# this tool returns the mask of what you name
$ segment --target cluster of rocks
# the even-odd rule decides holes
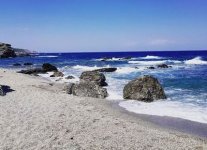
[[[115,57],[115,59],[112,57],[105,57],[99,59],[102,61],[113,61],[113,60],[126,61],[132,59],[132,57],[128,56],[130,57],[125,57],[116,59]]]
[[[148,69],[152,69],[161,68],[171,68],[173,66],[169,66],[166,64],[160,64],[155,67],[153,66],[148,67]]]
[[[11,58],[18,57],[31,56],[29,55],[36,52],[32,52],[28,50],[24,49],[14,48],[10,45],[12,44],[2,43],[0,41],[0,58]]]

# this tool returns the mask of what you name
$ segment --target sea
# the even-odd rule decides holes
[[[104,73],[106,77],[106,82],[108,83],[107,90],[109,94],[106,100],[118,102],[118,105],[128,111],[140,114],[175,117],[202,123],[207,123],[207,51],[149,51],[145,52],[101,52],[79,53],[41,53],[34,55],[31,57],[23,57],[4,59],[0,59],[0,67],[20,70],[29,67],[23,66],[16,67],[12,65],[15,63],[24,63],[29,62],[35,64],[31,67],[39,67],[44,63],[51,63],[58,67],[59,70],[63,72],[66,76],[71,75],[75,77],[75,79],[68,79],[70,80],[63,79],[62,82],[79,82],[79,77],[83,71],[88,71],[101,68],[110,67],[116,67],[117,71],[110,73]],[[163,87],[167,96],[167,100],[160,100],[150,103],[141,102],[134,100],[123,100],[123,88],[128,82],[144,75],[151,75],[157,78]],[[166,64],[173,67],[167,68],[157,68],[155,67],[160,64]],[[54,80],[47,74],[42,76],[49,79]],[[147,69],[152,66],[156,69]],[[108,58],[104,60],[104,62],[102,58]]]

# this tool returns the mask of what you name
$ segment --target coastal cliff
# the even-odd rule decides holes
[[[7,58],[22,57],[29,56],[34,53],[36,53],[36,52],[25,49],[17,48],[13,48],[11,44],[5,43],[1,43],[0,41],[0,58]]]

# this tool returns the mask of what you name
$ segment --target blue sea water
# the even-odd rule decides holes
[[[109,94],[108,100],[120,100],[119,105],[128,110],[137,113],[155,115],[177,117],[200,122],[207,123],[207,51],[166,51],[164,52],[113,52],[91,53],[41,53],[35,56],[30,57],[26,57],[6,59],[0,59],[0,67],[3,67],[15,69],[21,69],[24,67],[17,67],[11,66],[15,63],[21,63],[30,62],[34,64],[34,67],[38,67],[47,62],[55,65],[66,75],[72,75],[76,77],[76,80],[62,80],[66,82],[74,82],[78,81],[78,78],[83,71],[91,70],[104,67],[118,67],[117,71],[112,73],[105,73],[108,85],[107,89]],[[123,91],[123,87],[131,80],[144,75],[152,75],[159,79],[164,88],[168,98],[167,100],[162,100],[151,103],[145,103],[132,100],[128,101],[124,101],[122,97]],[[146,67],[155,66],[162,63],[172,66],[172,68],[151,70]],[[101,61],[102,57],[112,58],[106,61]],[[132,57],[128,60],[124,59],[126,57]]]

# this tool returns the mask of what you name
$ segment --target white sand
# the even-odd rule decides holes
[[[91,98],[84,98],[74,97],[64,93],[61,85],[50,86],[48,81],[36,77],[20,74],[7,70],[4,72],[5,69],[0,69],[0,84],[9,86],[15,91],[7,93],[5,97],[0,97],[0,150],[6,150],[11,149],[15,150],[46,149],[50,150],[57,149],[90,149],[125,149],[144,149],[142,150],[151,149],[201,149],[207,145],[207,140],[205,139],[198,138],[182,133],[161,128],[144,121],[136,117],[125,114],[113,109],[106,100],[95,99]]]

